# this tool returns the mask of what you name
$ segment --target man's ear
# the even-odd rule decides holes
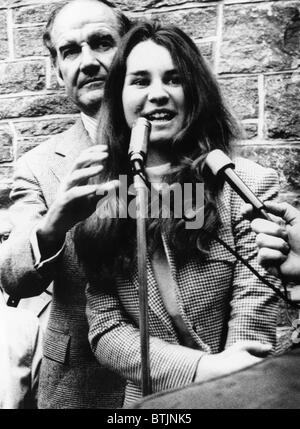
[[[55,72],[57,80],[59,84],[59,85],[64,87],[65,86],[61,71],[57,64],[57,62],[55,63],[53,63],[53,65]]]

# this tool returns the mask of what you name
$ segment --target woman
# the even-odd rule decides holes
[[[239,212],[242,201],[227,185],[218,185],[202,167],[208,151],[218,148],[230,154],[232,141],[239,135],[234,121],[224,105],[216,82],[195,45],[188,36],[177,28],[147,22],[136,25],[125,37],[116,55],[108,79],[101,111],[99,142],[108,145],[109,157],[100,180],[106,181],[118,179],[120,175],[131,176],[127,152],[130,138],[130,129],[138,117],[145,117],[152,124],[146,166],[146,173],[150,182],[185,183],[204,183],[204,226],[200,229],[187,229],[184,220],[176,217],[148,219],[148,262],[147,267],[149,302],[150,355],[152,386],[154,392],[185,385],[194,381],[200,381],[246,367],[260,360],[275,344],[276,310],[277,298],[213,238],[215,233],[255,265],[255,240],[248,223],[243,220]],[[89,275],[88,304],[89,336],[92,348],[100,363],[111,368],[128,380],[124,406],[141,396],[141,377],[139,327],[138,288],[136,261],[135,222],[133,218],[120,218],[125,202],[110,198],[107,205],[77,227],[76,236],[77,249]],[[247,160],[237,159],[236,170],[262,200],[274,198],[277,191],[277,181],[275,173]]]

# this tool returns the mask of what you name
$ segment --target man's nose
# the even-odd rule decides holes
[[[83,72],[87,74],[93,74],[98,71],[101,65],[97,57],[95,52],[87,45],[86,45],[82,47],[81,58],[81,62],[80,67]]]
[[[166,103],[169,99],[169,95],[164,86],[163,82],[156,82],[149,86],[148,99],[149,101],[153,103],[162,104]]]

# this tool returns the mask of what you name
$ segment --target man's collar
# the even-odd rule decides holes
[[[96,142],[97,138],[98,120],[93,117],[91,117],[82,112],[81,113],[81,118],[84,126],[94,145]]]

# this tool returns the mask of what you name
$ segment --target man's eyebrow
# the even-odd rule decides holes
[[[59,51],[62,51],[67,48],[71,46],[77,45],[76,44],[76,42],[74,41],[66,41],[60,46],[59,47]]]
[[[92,38],[109,39],[113,39],[113,38],[112,34],[108,33],[102,33],[104,32],[98,33],[100,32],[95,32],[93,33],[89,35],[88,34],[88,39]]]

